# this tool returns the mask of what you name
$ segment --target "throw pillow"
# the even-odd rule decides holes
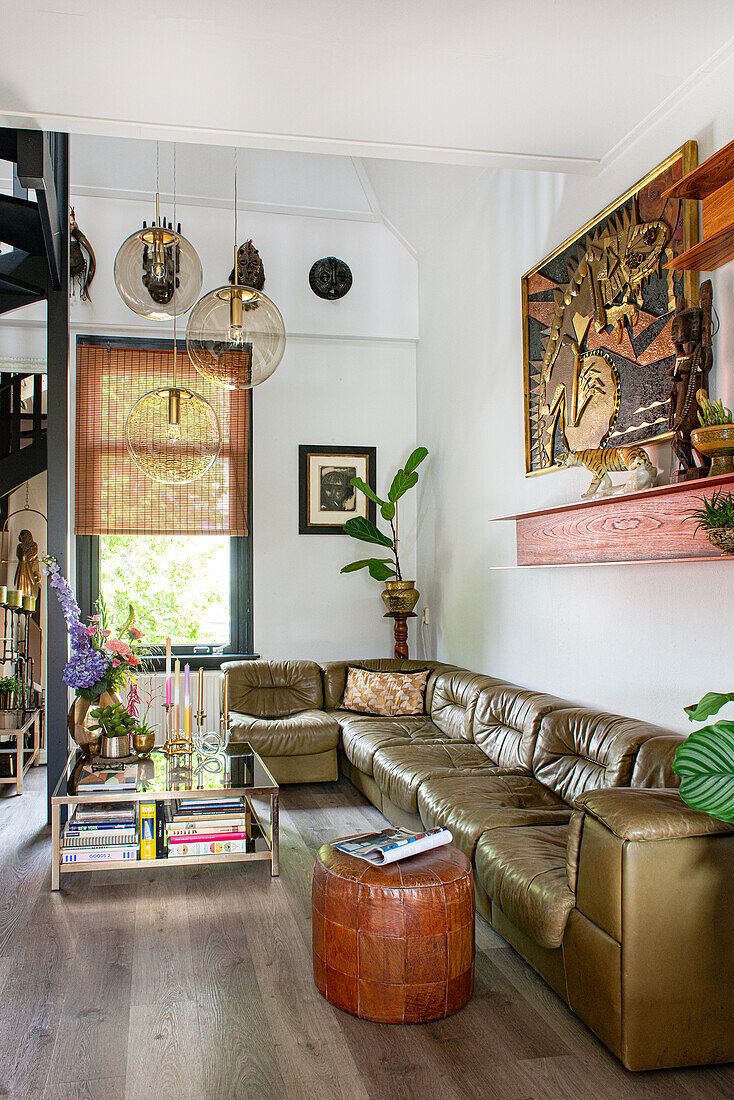
[[[430,670],[410,672],[377,672],[349,666],[341,709],[378,716],[391,717],[421,715],[425,712],[424,697]]]

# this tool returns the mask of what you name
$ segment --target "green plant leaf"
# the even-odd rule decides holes
[[[681,778],[680,791],[681,798],[692,808],[705,812],[720,820],[734,823],[734,721],[721,721],[693,732],[676,751],[673,769]]]
[[[388,521],[394,519],[396,508],[394,502],[385,502],[381,508],[381,514],[384,519]]]
[[[418,479],[418,475],[416,472],[408,473],[404,470],[399,470],[395,475],[388,494],[388,498],[390,502],[395,502],[401,498],[407,491],[417,483]]]
[[[356,571],[368,567],[373,559],[363,559],[361,560],[355,561],[344,566],[340,571],[342,573],[346,573]]]
[[[344,525],[344,532],[361,541],[372,543],[386,547],[392,550],[393,546],[392,540],[382,533],[376,526],[364,517],[355,517],[347,521]]]
[[[404,468],[404,472],[408,474],[412,473],[428,455],[427,447],[421,446],[414,450],[408,459]]]
[[[376,580],[381,581],[385,581],[396,575],[395,569],[389,561],[385,560],[373,559],[369,564],[368,569],[371,577]]]
[[[719,693],[709,692],[696,704],[684,708],[690,720],[700,722],[717,713],[727,702],[734,701],[734,693],[727,693],[723,694]]]
[[[358,489],[371,500],[378,505],[384,505],[385,502],[379,498],[371,488],[371,487],[364,482],[364,480],[358,477],[355,477],[350,480],[350,484]]]

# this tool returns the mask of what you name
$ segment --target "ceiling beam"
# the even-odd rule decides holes
[[[19,130],[17,137],[18,144],[17,175],[22,188],[35,189],[52,288],[58,290],[61,285],[61,229],[49,135],[41,131]]]

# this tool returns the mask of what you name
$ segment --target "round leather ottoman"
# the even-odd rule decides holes
[[[319,850],[314,869],[312,893],[313,964],[316,987],[330,1003],[358,1017],[382,1023],[420,1023],[443,1018],[462,1008],[472,995],[474,980],[474,934],[475,904],[471,863],[458,849],[448,845],[391,865],[377,867],[325,845]]]

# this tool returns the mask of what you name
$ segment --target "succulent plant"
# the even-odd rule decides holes
[[[708,426],[726,424],[732,423],[732,412],[722,404],[721,399],[717,402],[712,402],[704,389],[698,389],[696,396],[700,409],[698,416],[699,422],[701,426]]]
[[[102,735],[109,738],[124,736],[133,733],[136,725],[136,719],[127,713],[124,706],[119,704],[102,707],[95,707],[90,712],[92,723],[90,727],[91,732],[101,731]]]

